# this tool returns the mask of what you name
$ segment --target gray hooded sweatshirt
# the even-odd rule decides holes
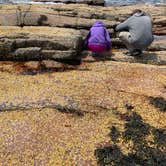
[[[136,13],[127,19],[127,20],[120,24],[116,27],[116,31],[128,31],[131,35],[130,44],[137,49],[143,50],[147,48],[153,41],[154,39],[152,31],[152,23],[150,17],[144,14],[144,12],[139,12],[141,13]]]

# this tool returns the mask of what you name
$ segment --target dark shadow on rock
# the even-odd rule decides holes
[[[143,53],[139,55],[135,56],[134,55],[134,60],[137,62],[148,64],[148,63],[153,64],[158,64],[162,65],[166,64],[165,60],[162,60],[160,56],[160,59],[159,57],[154,51],[153,53],[151,52],[152,53],[146,52]]]
[[[129,111],[133,110],[134,108],[134,106],[130,104],[125,104],[125,108]]]
[[[46,15],[40,15],[40,16],[37,22],[39,26],[47,26],[50,25],[45,23],[48,19]]]
[[[26,70],[25,70],[22,72],[20,73],[23,75],[31,75],[44,74],[48,73],[61,72],[65,72],[74,70],[76,69],[68,69],[64,67],[65,68],[61,67],[63,68],[48,68],[36,70],[31,69],[33,70],[30,69]]]
[[[150,104],[151,104],[157,108],[162,112],[166,112],[166,100],[162,97],[149,97]]]
[[[113,60],[111,58],[113,55],[113,53],[99,54],[98,53],[94,54],[90,51],[85,50],[85,52],[84,50],[81,54],[82,60],[84,62],[90,63],[102,61],[108,61]]]
[[[159,129],[155,128],[144,122],[140,115],[135,112],[132,112],[125,121],[125,127],[123,132],[119,132],[115,126],[111,127],[110,135],[111,141],[114,143],[110,143],[104,144],[98,147],[95,151],[95,155],[97,159],[99,165],[104,166],[108,165],[115,166],[165,166],[166,160],[166,155],[165,151],[166,147],[165,143],[166,141],[166,130],[164,129]],[[117,143],[118,138],[123,139],[125,143],[131,142],[132,140],[133,144],[132,151],[127,154],[124,154],[121,149],[118,145]],[[146,140],[149,135],[153,138],[154,138],[152,142]]]
[[[137,55],[126,55],[126,53],[123,53],[122,55],[122,53],[118,55],[119,54],[114,54],[116,55],[112,56],[111,60],[114,61],[129,62],[136,63],[151,64],[162,65],[166,65],[166,63],[165,54],[162,52],[157,52],[159,53],[153,52],[144,52],[144,53]]]
[[[100,147],[95,150],[95,155],[98,161],[98,165],[103,166],[110,165],[117,166],[121,166],[126,164],[125,160],[126,156],[122,153],[120,148],[116,145],[114,145],[106,146],[108,145]]]
[[[58,59],[55,61],[59,62],[64,63],[62,64],[75,65],[80,65],[81,63],[81,59],[68,59],[58,60]]]
[[[157,146],[162,148],[165,147],[166,149],[166,144],[165,146],[166,142],[166,130],[164,129],[160,129],[154,128],[152,131],[152,132],[154,136],[154,141],[156,145],[157,143]]]
[[[64,106],[58,105],[60,106],[56,106],[56,110],[58,110],[60,112],[64,113],[68,113],[76,115],[80,117],[83,117],[85,115],[81,112],[82,111],[71,107]]]
[[[99,54],[96,55],[92,57],[97,61],[110,61],[111,59],[112,54],[107,54],[105,55]]]
[[[134,112],[134,113],[131,114],[133,115],[130,115],[126,122],[125,127],[125,132],[123,134],[123,138],[127,141],[132,140],[134,144],[143,143],[143,142],[145,138],[149,133],[150,131],[149,132],[150,126],[148,124],[144,123],[141,117],[141,116]]]
[[[118,138],[120,137],[120,133],[116,127],[114,126],[112,126],[110,130],[110,134],[109,135],[114,143],[118,142]]]

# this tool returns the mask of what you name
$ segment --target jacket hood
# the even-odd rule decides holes
[[[139,17],[147,15],[142,11],[143,12],[138,12],[134,14],[134,16]]]
[[[104,24],[100,21],[96,21],[93,25],[93,27],[102,27],[100,26],[104,27]]]

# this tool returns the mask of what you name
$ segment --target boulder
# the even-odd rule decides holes
[[[41,49],[42,48],[36,47],[30,47],[26,48],[20,48],[16,49],[16,51],[14,53],[14,57],[13,58],[17,60],[18,58],[18,60],[23,59],[23,60],[26,59],[34,59],[32,58],[36,59],[40,59]]]
[[[69,29],[45,27],[26,27],[22,28],[18,27],[2,27],[1,25],[0,30],[0,59],[3,60],[17,60],[21,61],[47,59],[51,59],[55,60],[62,59],[79,59],[78,53],[80,52],[82,43],[82,38],[79,31]]]

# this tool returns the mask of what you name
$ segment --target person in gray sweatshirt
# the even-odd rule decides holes
[[[142,11],[140,10],[136,10],[131,17],[130,17],[125,21],[117,26],[115,30],[118,32],[120,32],[119,35],[119,37],[129,50],[129,54],[136,55],[141,54],[143,50],[144,50],[152,43],[154,39],[152,31],[152,23],[151,18]]]

